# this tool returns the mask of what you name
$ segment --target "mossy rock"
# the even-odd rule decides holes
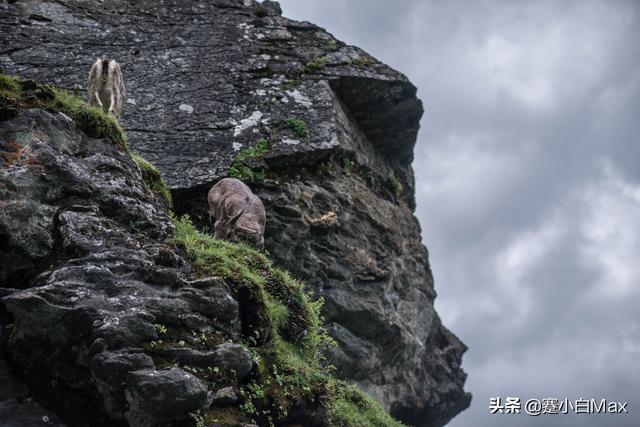
[[[402,184],[395,174],[392,171],[388,176],[388,183],[393,195],[397,198],[401,197],[404,190]]]
[[[148,161],[136,154],[132,154],[132,158],[138,165],[141,171],[145,183],[149,186],[150,190],[162,198],[166,202],[169,209],[173,208],[172,196],[168,187],[162,178],[158,169]]]
[[[399,427],[403,425],[391,417],[380,404],[360,390],[332,377],[333,368],[323,357],[324,352],[333,342],[322,325],[321,309],[323,301],[312,296],[301,283],[286,272],[274,266],[266,254],[246,245],[217,240],[196,230],[188,217],[173,220],[176,226],[175,242],[184,252],[199,276],[221,276],[235,291],[240,303],[243,322],[249,325],[242,330],[245,342],[252,350],[257,367],[240,389],[241,406],[239,414],[232,414],[235,419],[243,418],[252,420],[261,426],[302,424],[307,425]],[[215,419],[219,414],[207,410],[203,415],[204,420]]]
[[[124,132],[114,117],[108,115],[98,108],[89,105],[75,96],[63,90],[29,80],[24,80],[4,74],[0,74],[0,119],[5,119],[15,115],[21,110],[29,108],[40,108],[52,112],[61,112],[75,121],[77,126],[91,138],[107,138],[126,152],[130,152]]]
[[[229,167],[228,176],[239,179],[244,182],[261,182],[264,180],[265,176],[264,170],[260,168],[255,170],[246,163],[249,162],[253,159],[258,159],[263,157],[268,153],[271,148],[270,142],[265,139],[261,139],[256,142],[256,144],[241,151],[236,156]]]
[[[284,122],[285,126],[293,130],[296,135],[301,138],[307,139],[309,137],[309,133],[306,122],[304,120],[292,117],[287,117]]]

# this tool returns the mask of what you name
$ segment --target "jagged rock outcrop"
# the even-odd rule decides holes
[[[274,265],[267,255],[245,245],[218,240],[197,231],[187,217],[171,219],[166,207],[172,204],[157,169],[141,158],[130,154],[122,131],[111,117],[52,87],[0,74],[0,260],[0,421],[7,426],[43,425],[160,427],[273,425],[330,427],[372,425],[391,427],[400,426],[380,405],[358,389],[334,378],[321,355],[331,342],[320,320],[321,302],[309,296],[302,284]],[[89,137],[83,129],[98,137]]]
[[[414,183],[411,162],[422,108],[408,79],[360,50],[336,40],[321,28],[281,17],[278,3],[231,0],[203,1],[106,1],[98,3],[70,0],[0,2],[0,33],[6,41],[0,52],[0,66],[8,72],[48,82],[69,89],[82,89],[90,65],[96,56],[109,55],[122,63],[129,97],[122,120],[133,148],[158,166],[173,192],[176,214],[189,213],[197,224],[206,228],[206,192],[216,180],[229,174],[243,178],[263,200],[267,209],[266,247],[280,266],[286,267],[326,299],[325,313],[328,329],[339,345],[331,355],[339,373],[379,399],[394,415],[410,424],[438,427],[468,405],[471,397],[463,390],[465,375],[460,366],[464,345],[442,325],[433,307],[435,292],[426,249],[421,243],[419,226],[413,214]],[[19,246],[10,255],[18,270],[3,279],[12,283],[51,261],[60,251],[46,248],[58,241],[34,225],[21,240],[32,244],[33,253],[26,257]],[[109,229],[93,210],[73,211],[56,221],[70,228]],[[141,208],[140,217],[128,221],[150,221],[149,232],[165,233],[166,220],[149,219],[150,211]],[[167,280],[166,266],[158,272],[143,255],[139,269]],[[118,244],[125,248],[136,240],[118,237]],[[82,248],[85,242],[70,240],[70,248]],[[99,267],[110,260],[88,260]]]
[[[193,375],[179,368],[162,370],[144,348],[151,341],[160,339],[156,324],[185,329],[185,347],[168,348],[164,351],[197,351],[198,344],[191,341],[188,316],[198,316],[198,333],[207,334],[207,339],[220,341],[218,355],[233,365],[238,363],[236,355],[228,353],[224,339],[239,339],[239,306],[227,289],[212,282],[195,288],[190,280],[190,267],[171,245],[173,226],[165,206],[147,187],[135,162],[109,140],[97,140],[86,137],[67,116],[32,108],[0,124],[0,189],[2,204],[0,215],[0,234],[2,238],[0,278],[3,349],[13,364],[18,366],[36,395],[42,395],[75,425],[119,425],[132,420],[138,425],[170,421],[206,406],[211,396],[206,385]]]

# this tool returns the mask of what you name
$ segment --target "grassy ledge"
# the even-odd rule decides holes
[[[22,79],[0,73],[0,119],[7,118],[26,108],[40,108],[53,112],[61,112],[73,119],[79,128],[90,137],[100,139],[104,138],[108,139],[128,153],[138,165],[142,173],[143,178],[150,190],[164,199],[171,210],[173,205],[170,191],[164,182],[157,168],[140,156],[130,152],[125,133],[115,119],[98,108],[89,105],[68,92],[46,85]]]
[[[241,303],[243,314],[242,334],[245,343],[252,351],[258,368],[240,387],[241,407],[215,408],[191,414],[195,425],[211,423],[253,420],[262,426],[276,426],[292,420],[290,416],[302,408],[305,414],[315,414],[330,426],[365,427],[402,427],[377,402],[354,386],[331,377],[333,369],[323,357],[324,350],[334,343],[322,325],[323,321],[321,315],[322,299],[316,299],[304,288],[303,284],[284,271],[275,267],[267,255],[245,245],[216,240],[196,230],[187,216],[173,221],[176,225],[175,244],[183,249],[199,277],[219,276],[234,289]],[[0,74],[0,120],[13,116],[26,108],[40,108],[54,112],[62,112],[74,120],[79,128],[92,138],[107,138],[131,155],[124,132],[113,118],[64,91],[45,85]],[[155,167],[138,155],[132,154],[142,172],[143,178],[151,190],[165,198],[171,207],[171,195]],[[270,148],[268,140],[259,140],[254,146],[240,152],[233,162],[230,174],[234,166],[239,169],[243,167],[256,174],[244,163],[252,158],[264,156]],[[185,333],[157,323],[156,328],[165,341],[177,340],[180,345]],[[222,341],[223,337],[203,334],[194,338],[203,347],[212,346]],[[215,379],[220,375],[214,370],[204,374],[192,368],[192,373]],[[149,351],[164,345],[162,341],[148,343]],[[229,378],[220,379],[225,383]]]
[[[22,80],[12,76],[0,74],[0,106],[4,111],[3,115],[12,112],[16,113],[23,109],[30,108],[41,108],[53,112],[61,112],[73,119],[79,128],[92,138],[107,138],[126,152],[129,152],[127,141],[123,130],[114,118],[106,114],[98,108],[89,105],[73,95],[63,90],[29,80]]]
[[[140,156],[132,152],[131,156],[135,162],[136,162],[142,173],[142,177],[151,190],[153,192],[165,200],[169,209],[173,208],[172,196],[158,169],[149,162]]]
[[[373,427],[403,426],[385,412],[381,405],[357,388],[331,377],[332,368],[323,358],[323,351],[333,343],[322,324],[321,311],[322,299],[314,299],[301,283],[286,272],[275,267],[267,255],[246,245],[217,240],[196,230],[187,216],[174,220],[176,227],[175,243],[183,249],[199,276],[221,276],[237,293],[243,310],[252,310],[243,316],[243,334],[245,342],[253,352],[258,367],[250,379],[241,385],[241,415],[263,426],[275,426],[292,421],[288,417],[302,406],[307,414],[316,414],[333,426]],[[199,414],[204,421],[211,422],[225,417],[218,410],[212,409]]]

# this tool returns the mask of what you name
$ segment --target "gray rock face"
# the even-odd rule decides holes
[[[200,334],[238,341],[240,326],[238,304],[219,279],[192,280],[190,268],[172,245],[173,224],[163,203],[144,184],[137,164],[108,140],[89,139],[64,116],[32,108],[0,123],[0,239],[4,242],[0,249],[0,344],[10,363],[23,374],[26,384],[15,381],[0,358],[0,419],[7,425],[34,425],[31,418],[48,414],[30,398],[33,389],[71,425],[116,426],[129,422],[133,425],[164,424],[176,418],[189,418],[188,412],[208,405],[208,388],[199,378],[178,369],[167,370],[157,366],[154,346],[180,346],[194,351],[201,346]],[[247,360],[234,359],[235,367],[243,366],[245,376]],[[177,359],[165,358],[163,364],[177,363]],[[48,419],[53,426],[59,421],[52,414]]]
[[[235,392],[232,387],[225,387],[216,391],[213,397],[212,404],[216,406],[224,406],[237,404],[239,400]]]
[[[202,350],[183,348],[170,348],[159,352],[185,365],[206,369],[210,367],[216,367],[223,370],[224,373],[230,376],[234,376],[240,381],[244,379],[249,373],[253,366],[253,360],[250,351],[242,345],[234,343],[224,343],[217,346],[212,350]]]
[[[177,414],[194,411],[207,405],[208,389],[198,378],[178,368],[173,368],[165,370],[141,370],[127,373],[127,382],[126,397],[129,405],[129,409],[126,415],[130,424],[136,426],[152,426],[169,420]]]
[[[41,427],[45,426],[64,427],[64,426],[53,412],[46,409],[33,399],[27,386],[24,382],[12,374],[4,358],[0,354],[0,425],[4,427]]]
[[[266,247],[280,265],[292,271],[325,298],[327,326],[339,345],[332,357],[341,374],[378,398],[395,416],[413,425],[441,426],[471,402],[463,388],[466,377],[460,366],[465,346],[442,325],[433,307],[435,292],[426,249],[421,242],[419,225],[414,216],[413,148],[422,111],[414,86],[402,75],[355,47],[346,45],[317,26],[282,18],[277,3],[233,0],[108,2],[59,1],[0,3],[0,32],[11,48],[0,53],[0,66],[9,72],[74,89],[82,89],[91,63],[104,54],[121,62],[129,96],[121,119],[134,149],[158,166],[172,188],[177,214],[189,213],[202,228],[207,227],[206,192],[233,167],[255,180],[249,185],[263,200],[267,209]],[[91,207],[57,213],[58,206],[21,207],[11,217],[25,225],[15,240],[22,242],[5,255],[12,265],[0,278],[18,288],[38,269],[58,256],[59,249],[84,253],[92,243],[78,236],[95,228],[107,237],[113,227],[126,228],[127,221],[149,219],[154,213],[141,205],[131,219],[113,223]],[[151,320],[132,311],[130,316],[101,335],[110,344],[152,336]],[[38,308],[49,322],[63,315],[34,296],[14,296],[6,303],[14,310]],[[129,255],[154,282],[170,285],[176,266],[158,272],[136,247]],[[157,312],[169,312],[178,317],[180,310],[169,296],[154,304]],[[99,191],[100,186],[84,181],[82,186],[70,182],[68,191],[83,195]],[[243,152],[261,139],[268,141],[268,150],[255,158]],[[52,217],[71,236],[55,239]],[[97,268],[82,275],[82,280],[113,274]],[[118,246],[135,247],[136,238],[118,238]],[[161,235],[167,231],[156,224],[147,231]],[[180,320],[195,325],[203,319],[189,316]],[[96,265],[115,262],[105,253]],[[115,202],[110,212],[124,212]],[[73,291],[74,275],[68,288]],[[63,177],[77,172],[69,169]]]

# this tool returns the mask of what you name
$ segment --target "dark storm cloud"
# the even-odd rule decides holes
[[[640,426],[640,268],[637,261],[640,248],[640,42],[640,3],[633,1],[563,1],[515,2],[511,1],[335,0],[282,0],[285,15],[323,25],[338,38],[361,47],[409,76],[417,87],[426,109],[416,149],[417,212],[430,253],[439,297],[435,304],[445,323],[471,347],[463,360],[474,399],[472,406],[449,424],[453,426]],[[487,407],[491,396],[534,398],[605,398],[630,401],[631,416],[561,415],[557,418],[489,415]]]

